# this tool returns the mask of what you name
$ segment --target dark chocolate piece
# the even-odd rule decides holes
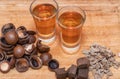
[[[79,58],[77,61],[77,64],[78,68],[88,68],[90,64],[90,61],[85,57],[81,57],[83,58]]]
[[[88,74],[89,70],[87,69],[79,69],[78,72],[77,79],[88,79]]]
[[[65,71],[65,68],[59,68],[55,70],[56,78],[57,79],[66,79],[67,77],[67,71]]]
[[[69,79],[75,79],[77,72],[77,66],[75,65],[71,65],[70,69],[69,67],[68,70],[68,75]]]

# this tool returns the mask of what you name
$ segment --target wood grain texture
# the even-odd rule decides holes
[[[96,42],[102,45],[104,45],[111,49],[117,56],[116,55],[116,60],[120,61],[120,59],[118,56],[118,52],[120,52],[120,0],[57,0],[57,3],[58,1],[60,7],[71,5],[75,5],[79,6],[86,11],[87,18],[85,24],[83,28],[82,40],[81,41],[81,46],[80,50],[77,54],[73,55],[68,55],[63,52],[59,45],[59,37],[57,33],[57,38],[55,43],[52,46],[51,44],[51,49],[50,53],[52,54],[54,58],[58,59],[60,63],[60,67],[64,67],[68,68],[71,64],[76,64],[76,59],[80,57],[85,56],[80,52],[84,49],[88,49],[90,45],[94,42]],[[28,29],[32,29],[35,30],[35,27],[34,22],[31,15],[29,11],[29,7],[32,0],[0,0],[0,29],[6,23],[12,22],[13,23],[18,27],[18,26],[23,25],[27,27]],[[14,69],[9,72],[10,73],[4,74],[0,73],[0,79],[55,79],[55,74],[47,69],[47,67],[43,67],[39,70],[37,70],[29,69],[27,72],[23,73],[19,73]],[[112,69],[114,76],[109,79],[120,79],[120,69],[117,70],[113,69]],[[90,73],[90,79],[93,79],[93,75],[92,77]],[[58,50],[60,51],[57,51]]]

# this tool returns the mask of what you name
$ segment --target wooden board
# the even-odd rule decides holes
[[[71,64],[76,64],[76,59],[80,57],[85,56],[80,52],[84,49],[86,49],[94,42],[96,42],[102,45],[104,45],[108,47],[117,55],[116,58],[117,61],[120,61],[120,59],[118,56],[118,52],[120,52],[120,0],[57,0],[57,3],[58,1],[60,7],[62,7],[68,5],[75,5],[79,6],[85,10],[87,15],[87,18],[85,24],[83,28],[82,40],[81,41],[81,46],[80,50],[77,54],[73,55],[68,55],[64,53],[61,49],[59,45],[59,38],[57,34],[57,38],[56,41],[52,46],[51,44],[51,49],[50,53],[54,56],[52,57],[58,59],[60,63],[60,67],[64,67],[68,68]],[[23,25],[27,27],[28,29],[32,29],[35,30],[35,27],[34,22],[31,15],[29,11],[29,7],[32,0],[0,0],[0,30],[3,24],[11,22],[14,23],[16,26],[17,27],[21,25]],[[26,72],[24,73],[19,73],[14,69],[9,72],[10,73],[4,74],[0,73],[0,79],[55,79],[55,74],[47,69],[47,67],[42,67],[41,69],[37,70],[30,69]],[[120,79],[120,69],[118,69],[118,70],[112,69],[114,76],[109,79]],[[93,76],[90,75],[90,79],[93,79]]]

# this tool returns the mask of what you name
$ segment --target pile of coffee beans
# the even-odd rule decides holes
[[[16,68],[17,71],[20,72],[24,72],[28,70],[30,66],[33,69],[40,69],[43,65],[47,65],[49,69],[53,71],[60,66],[59,65],[59,64],[57,60],[56,59],[52,59],[52,55],[49,53],[50,49],[50,47],[48,47],[48,46],[41,43],[41,40],[38,40],[36,44],[36,32],[35,32],[31,30],[27,30],[24,26],[19,26],[21,27],[16,28],[14,24],[10,23],[3,25],[2,30],[1,28],[2,36],[0,38],[0,71],[4,73],[6,73],[10,71],[11,69]]]

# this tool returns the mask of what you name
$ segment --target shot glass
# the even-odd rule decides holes
[[[56,1],[54,0],[35,0],[31,3],[30,7],[30,11],[33,17],[36,27],[36,28],[38,35],[39,39],[42,40],[43,43],[48,44],[49,44],[55,41],[55,35],[56,27],[55,29],[56,23],[56,15],[58,11],[58,5]]]
[[[83,25],[85,21],[86,17],[84,10],[83,11],[80,7],[72,6],[68,6],[61,8],[58,13],[57,17],[57,21],[58,25],[60,28],[60,34],[61,46],[64,51],[69,54],[73,54],[77,52],[79,50],[80,46],[80,42],[82,30]]]

